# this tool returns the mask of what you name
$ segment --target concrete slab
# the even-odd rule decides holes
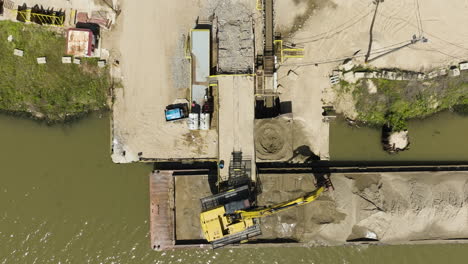
[[[46,64],[47,62],[46,57],[38,57],[37,59],[37,63],[40,64]]]
[[[224,160],[226,167],[220,171],[220,176],[223,180],[228,178],[228,167],[232,151],[243,151],[243,158],[251,158],[252,161],[255,161],[254,137],[254,78],[249,76],[223,76],[218,78],[219,106],[219,160]],[[251,175],[255,175],[255,167],[253,162]]]
[[[17,56],[23,57],[24,55],[24,51],[19,49],[14,49],[13,54]]]
[[[64,56],[66,57],[62,57],[62,63],[65,64],[71,64],[72,62],[72,57],[70,57]]]
[[[200,8],[196,2],[188,0],[182,1],[147,1],[145,8],[127,1],[122,3],[122,13],[125,18],[120,25],[121,31],[117,37],[120,39],[119,48],[121,52],[120,65],[122,71],[124,88],[118,88],[114,90],[115,102],[113,106],[113,161],[120,163],[138,161],[140,157],[144,160],[157,160],[208,159],[217,160],[217,142],[218,138],[216,129],[205,131],[189,131],[185,120],[173,122],[166,122],[164,112],[166,106],[173,103],[179,98],[186,97],[191,86],[178,87],[174,75],[174,57],[180,56],[185,60],[184,46],[185,40],[181,38],[181,32],[187,32],[194,24],[199,14]],[[152,28],[152,33],[148,35],[148,28],[140,25],[158,25]],[[180,74],[189,78],[190,71]],[[181,71],[179,66],[176,70]],[[177,49],[178,44],[181,48]]]

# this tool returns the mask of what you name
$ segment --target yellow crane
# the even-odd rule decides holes
[[[250,193],[248,185],[242,187],[202,199],[202,207],[203,211],[200,215],[201,226],[205,237],[208,242],[212,243],[215,248],[238,242],[245,242],[253,237],[261,234],[258,219],[267,216],[292,208],[308,204],[317,199],[321,193],[326,189],[322,186],[314,191],[306,195],[293,200],[266,207],[255,208],[251,208]]]

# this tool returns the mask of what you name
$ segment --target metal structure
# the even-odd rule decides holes
[[[19,8],[12,11],[17,13],[16,20],[23,22],[31,22],[43,25],[63,26],[65,22],[65,12],[61,10],[55,11],[52,9],[46,9],[48,10],[42,8],[37,5],[32,8],[28,8],[25,4],[17,7]]]
[[[274,41],[274,43],[275,55],[280,63],[283,63],[285,59],[290,58],[303,58],[304,56],[304,49],[302,48],[297,48],[292,44],[285,43],[282,39],[278,39]]]
[[[250,239],[261,234],[261,230],[259,224],[259,218],[283,211],[287,209],[307,204],[313,201],[325,190],[325,186],[332,186],[329,181],[319,182],[320,187],[313,192],[307,195],[294,200],[267,207],[256,207],[256,188],[252,184],[251,175],[251,161],[242,159],[242,152],[238,151],[233,151],[229,168],[229,177],[225,191],[211,196],[200,199],[202,211],[200,215],[200,222],[204,236],[208,242],[212,243],[213,248],[221,247],[229,244],[246,242]]]
[[[207,241],[212,243],[213,248],[221,247],[230,244],[247,242],[252,238],[261,234],[259,223],[260,218],[278,213],[288,209],[308,204],[317,199],[321,193],[326,189],[323,185],[308,195],[289,201],[266,207],[259,207],[255,208],[253,205],[254,200],[249,191],[250,187],[246,185],[235,189],[209,197],[201,199],[203,211],[200,215],[200,220],[203,233]]]

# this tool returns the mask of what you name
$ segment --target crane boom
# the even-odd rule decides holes
[[[324,191],[325,187],[320,187],[311,193],[305,196],[297,198],[297,199],[285,202],[268,207],[255,209],[251,210],[239,210],[234,212],[234,214],[239,214],[243,220],[265,217],[294,207],[299,206],[305,205],[317,199],[320,194]]]

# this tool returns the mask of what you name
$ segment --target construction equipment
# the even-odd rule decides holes
[[[202,209],[200,216],[201,225],[204,235],[208,242],[212,243],[214,249],[220,247],[230,244],[241,242],[246,242],[251,238],[261,234],[259,223],[260,218],[281,212],[287,209],[305,205],[315,200],[325,189],[327,183],[319,187],[314,191],[302,197],[289,201],[266,207],[254,207],[255,199],[251,194],[252,190],[248,184],[225,192],[201,199]]]

